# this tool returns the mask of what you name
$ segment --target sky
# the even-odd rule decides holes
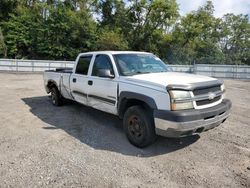
[[[246,14],[250,15],[250,0],[212,0],[215,10],[214,15],[217,17],[221,17],[225,14],[227,13],[242,14]],[[197,10],[199,6],[201,6],[205,4],[206,0],[177,0],[178,5],[179,3],[180,14],[183,15],[184,15],[189,12],[195,10]]]

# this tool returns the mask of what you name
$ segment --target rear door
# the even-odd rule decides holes
[[[89,79],[88,78],[89,65],[90,65],[93,55],[87,54],[89,55],[81,55],[78,59],[77,64],[73,73],[70,79],[70,84],[71,92],[75,100],[76,101],[83,104],[88,105],[87,96],[88,89],[88,85],[87,83]]]
[[[95,58],[92,68],[93,66],[90,77],[88,79],[88,100],[89,106],[91,106],[94,108],[107,112],[114,114],[117,114],[117,90],[118,84],[117,79],[117,75],[113,78],[107,78],[99,77],[98,74],[98,70],[101,69],[109,69],[112,74],[115,75],[114,67],[111,60],[110,56],[105,54],[99,54],[95,56]]]

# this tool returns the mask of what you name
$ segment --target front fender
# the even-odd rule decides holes
[[[152,97],[145,95],[139,93],[126,91],[122,91],[120,94],[118,104],[118,112],[120,117],[122,117],[124,112],[125,112],[127,104],[128,101],[132,99],[135,100],[140,101],[146,104],[152,109],[157,109],[157,106],[155,101]]]

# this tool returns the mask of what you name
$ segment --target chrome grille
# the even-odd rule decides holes
[[[210,87],[207,88],[195,89],[193,91],[194,96],[198,95],[202,95],[207,94],[210,92],[214,92],[222,90],[221,89],[220,85],[216,86]]]
[[[215,99],[209,100],[210,99],[196,101],[196,105],[198,106],[210,104],[218,101],[221,99],[221,96],[218,96],[214,98]]]
[[[211,104],[216,102],[220,100],[222,96],[221,86],[219,85],[215,85],[217,86],[214,86],[203,88],[194,89],[193,92],[194,98],[196,99],[195,102],[197,106],[199,106]],[[209,96],[210,94],[214,95],[214,98],[210,98]]]

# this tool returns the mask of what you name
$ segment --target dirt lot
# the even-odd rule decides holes
[[[0,187],[113,187],[238,187],[250,187],[250,82],[230,80],[225,81],[227,89],[227,97],[231,99],[233,103],[232,116],[221,126],[197,136],[179,139],[169,139],[160,137],[155,144],[145,149],[139,149],[129,144],[122,130],[121,122],[114,116],[74,103],[69,103],[61,107],[53,107],[44,90],[42,75],[22,74],[10,74],[0,73],[0,80]]]

